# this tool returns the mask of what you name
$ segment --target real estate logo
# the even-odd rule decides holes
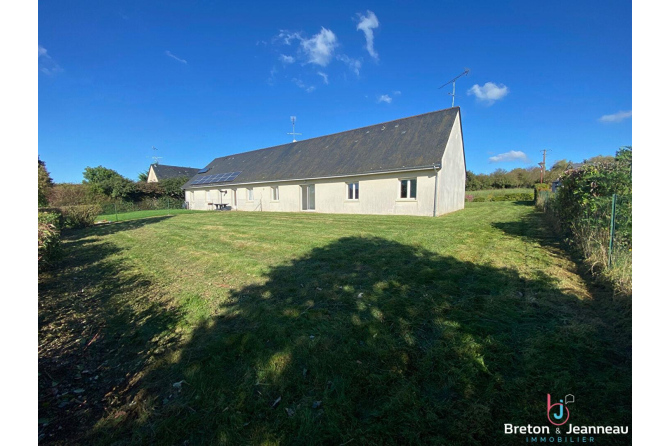
[[[525,435],[525,441],[531,443],[594,443],[597,437],[594,435],[625,435],[629,433],[629,426],[612,426],[592,425],[584,426],[569,424],[563,428],[570,419],[570,410],[567,405],[575,403],[575,396],[571,394],[557,400],[552,398],[551,394],[547,394],[546,416],[548,420],[554,427],[537,425],[516,425],[509,423],[504,423],[504,434],[510,434]]]
[[[556,426],[561,426],[565,424],[568,420],[570,416],[569,408],[568,410],[567,404],[575,402],[574,395],[570,394],[566,395],[564,399],[560,399],[559,402],[552,404],[551,399],[551,395],[547,393],[547,417],[550,422]]]

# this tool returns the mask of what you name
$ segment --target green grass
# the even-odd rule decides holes
[[[631,425],[631,317],[629,301],[613,300],[608,290],[594,288],[578,273],[579,269],[544,228],[535,208],[511,202],[467,203],[465,210],[439,218],[388,216],[224,212],[181,214],[104,225],[66,234],[62,266],[40,275],[40,430],[45,444],[521,444],[523,436],[503,435],[503,423],[546,425],[546,395],[576,395],[569,422],[581,425]],[[600,444],[630,444],[630,437],[597,438]]]
[[[104,221],[111,221],[111,222],[132,220],[150,217],[173,215],[198,212],[198,211],[183,209],[165,209],[161,210],[151,210],[127,212],[115,214],[104,214],[97,217],[95,222]]]
[[[533,188],[510,188],[508,189],[493,189],[473,191],[466,191],[465,193],[468,195],[473,195],[474,197],[491,195],[495,196],[502,195],[516,194],[520,193],[533,194]]]

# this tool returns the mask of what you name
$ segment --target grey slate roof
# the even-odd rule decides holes
[[[217,158],[207,165],[209,171],[194,176],[182,188],[187,188],[200,177],[230,172],[242,172],[234,181],[217,184],[229,185],[260,182],[352,175],[432,166],[440,163],[455,119],[460,111],[459,107],[447,109],[329,135],[281,145]],[[194,185],[200,187],[210,185]]]
[[[159,181],[170,178],[181,177],[185,176],[191,178],[201,169],[197,168],[164,165],[158,164],[153,164],[154,173]]]

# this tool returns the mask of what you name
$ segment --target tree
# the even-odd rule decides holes
[[[53,181],[50,176],[45,166],[45,162],[38,158],[38,206],[41,207],[48,206],[49,202],[49,194],[53,186]]]
[[[83,174],[84,178],[83,183],[90,185],[91,189],[94,193],[100,193],[112,198],[116,198],[125,199],[132,195],[135,190],[135,184],[130,180],[124,177],[114,170],[101,166],[93,168],[87,166]]]
[[[147,182],[148,180],[148,178],[149,170],[148,170],[144,172],[140,172],[138,175],[138,181],[141,182]]]
[[[584,164],[606,163],[609,163],[614,162],[615,158],[612,156],[608,156],[598,155],[584,160]]]
[[[184,194],[183,190],[181,188],[190,178],[186,176],[170,178],[163,180],[159,183],[164,193],[169,196],[173,198],[183,198]]]
[[[472,172],[468,170],[466,170],[466,190],[471,191],[480,190],[482,187],[481,181],[479,179],[477,175],[476,175]]]

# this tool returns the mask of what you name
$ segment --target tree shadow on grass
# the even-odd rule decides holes
[[[80,231],[69,231],[66,235],[67,241],[64,245],[64,257],[54,269],[42,272],[39,277],[39,343],[38,352],[39,436],[42,443],[77,443],[106,412],[118,404],[118,400],[146,366],[153,361],[156,350],[164,349],[172,340],[166,335],[178,320],[179,312],[166,307],[161,301],[160,291],[145,277],[134,271],[119,258],[119,247],[101,240],[101,227]],[[113,231],[136,229],[150,222],[114,225]],[[142,299],[126,299],[130,296],[142,296]]]
[[[524,438],[503,434],[503,423],[546,425],[546,395],[577,395],[570,414],[579,425],[630,425],[631,384],[629,363],[620,363],[610,339],[601,337],[602,321],[590,302],[560,291],[555,279],[538,270],[530,279],[509,268],[498,269],[439,255],[422,249],[378,238],[347,237],[315,250],[287,264],[274,267],[267,273],[266,281],[231,292],[220,304],[220,316],[200,322],[187,341],[170,347],[163,359],[148,365],[145,375],[126,393],[122,416],[108,415],[101,419],[86,441],[104,444],[517,444]]]
[[[64,234],[66,237],[83,238],[92,235],[102,236],[124,231],[138,229],[147,225],[161,222],[173,217],[173,216],[162,215],[162,216],[149,217],[133,220],[132,220],[99,224],[86,228],[74,230],[66,230]]]
[[[582,259],[577,251],[569,246],[566,240],[563,240],[553,232],[547,216],[537,211],[522,217],[519,221],[493,223],[493,227],[501,230],[510,236],[520,238],[530,243],[535,243],[541,246],[555,256],[571,259],[574,264],[574,272],[582,278],[592,298],[591,308],[599,314],[603,323],[600,327],[602,338],[609,338],[610,342],[616,344],[617,348],[613,353],[618,363],[626,363],[628,368],[632,367],[632,296],[617,294],[611,284],[597,279]]]

